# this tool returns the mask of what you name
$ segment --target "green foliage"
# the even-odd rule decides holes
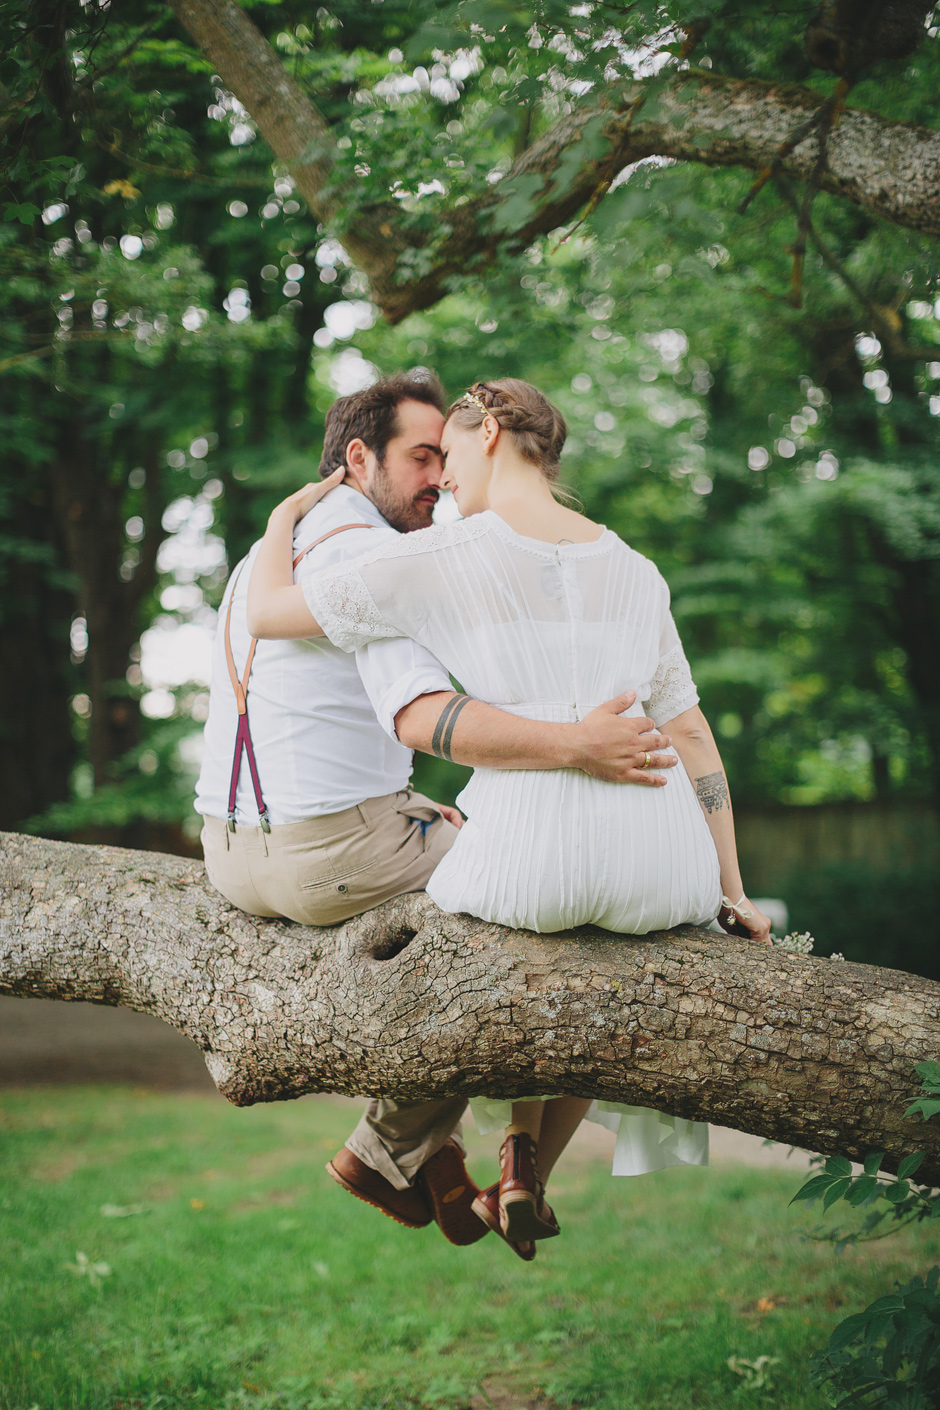
[[[935,865],[927,864],[914,868],[886,855],[868,862],[831,863],[821,860],[811,868],[804,868],[784,881],[779,892],[787,904],[791,924],[798,929],[812,929],[820,955],[836,952],[855,962],[880,965],[940,979],[940,882]]]
[[[112,780],[95,789],[87,765],[78,764],[71,798],[52,805],[41,814],[26,820],[22,830],[44,836],[93,835],[93,829],[119,830],[142,824],[178,824],[182,821],[192,841],[198,834],[198,820],[191,807],[196,775],[193,757],[186,752],[192,737],[191,699],[198,691],[181,692],[174,716],[165,720],[144,719],[141,741],[112,765]]]
[[[933,1267],[924,1278],[917,1276],[898,1286],[895,1293],[880,1297],[862,1311],[841,1321],[831,1334],[826,1350],[811,1362],[814,1380],[828,1389],[831,1403],[841,1409],[889,1406],[902,1410],[933,1410],[940,1394],[940,1267]],[[903,1158],[894,1177],[880,1173],[884,1152],[868,1154],[861,1175],[853,1175],[851,1162],[840,1156],[830,1157],[794,1196],[792,1202],[821,1200],[824,1212],[842,1200],[852,1208],[867,1211],[863,1224],[855,1230],[832,1229],[814,1236],[835,1245],[838,1250],[883,1237],[909,1225],[940,1220],[940,1190],[911,1183],[925,1155],[917,1151]],[[906,1116],[921,1113],[925,1119],[940,1112],[940,1065],[931,1059],[916,1066],[925,1095],[908,1108]],[[879,1228],[887,1219],[890,1227]]]
[[[925,1120],[940,1113],[940,1063],[931,1060],[918,1065],[916,1070],[921,1079],[925,1095],[914,1102],[904,1115],[921,1114]]]
[[[1,4],[0,82],[23,120],[0,133],[0,371],[0,425],[6,453],[0,475],[0,574],[42,562],[61,591],[54,622],[34,577],[9,612],[51,623],[44,652],[61,652],[70,614],[88,619],[91,656],[63,666],[54,687],[64,701],[104,675],[120,693],[137,638],[161,608],[174,574],[147,570],[169,507],[215,484],[212,527],[233,563],[257,534],[276,495],[310,473],[327,405],[350,379],[417,363],[437,367],[452,392],[478,377],[510,373],[536,381],[562,408],[571,426],[563,473],[587,508],[663,568],[706,712],[715,724],[738,804],[939,796],[940,704],[929,656],[940,622],[940,488],[936,468],[937,274],[933,242],[822,196],[813,209],[818,230],[869,302],[865,304],[811,251],[806,261],[804,309],[786,302],[795,218],[771,186],[741,215],[749,174],[646,162],[623,174],[574,233],[558,232],[480,274],[471,261],[451,276],[449,297],[394,329],[372,321],[366,284],[341,251],[344,222],[390,212],[411,239],[399,277],[420,278],[466,202],[499,190],[514,160],[561,116],[593,101],[600,84],[647,74],[643,111],[654,113],[659,84],[674,75],[682,25],[710,18],[691,58],[701,72],[809,84],[829,94],[834,79],[810,68],[800,38],[809,12],[643,1],[616,11],[538,0],[528,5],[340,1],[314,10],[276,2],[248,6],[296,79],[310,90],[335,135],[340,208],[331,229],[321,229],[162,0],[134,0],[117,8],[83,7],[57,38],[39,12]],[[871,70],[852,97],[892,119],[933,122],[939,46],[929,42],[896,69]],[[121,624],[91,609],[88,559],[65,547],[74,528],[52,486],[57,464],[93,516]],[[517,178],[497,218],[509,236],[539,197],[540,177]],[[901,357],[872,338],[870,305],[889,310],[915,356]],[[562,155],[561,184],[600,149],[590,121]],[[90,669],[107,631],[129,659]],[[108,711],[96,700],[93,731],[77,734],[67,778]],[[420,777],[453,792],[460,780],[428,763]],[[222,581],[216,569],[193,579],[211,606]],[[142,519],[144,539],[131,542],[123,527]],[[303,272],[288,296],[285,270],[295,263]],[[333,331],[352,302],[357,326]],[[24,806],[23,818],[63,795]],[[68,113],[59,89],[71,73]],[[128,749],[111,740],[113,765]],[[146,489],[129,483],[146,466]]]
[[[830,1386],[839,1407],[886,1405],[902,1410],[934,1410],[940,1385],[940,1268],[934,1267],[925,1279],[917,1277],[898,1287],[896,1293],[878,1299],[861,1313],[844,1320],[833,1333],[826,1352],[812,1364],[817,1378]]]

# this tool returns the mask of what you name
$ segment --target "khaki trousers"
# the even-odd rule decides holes
[[[209,880],[234,906],[257,916],[282,916],[307,925],[333,925],[365,912],[402,893],[423,890],[432,872],[451,846],[458,830],[443,818],[434,803],[423,795],[406,790],[306,821],[270,827],[270,831],[239,824],[233,833],[223,820],[205,816],[202,841]]]
[[[422,890],[435,867],[452,845],[458,831],[425,796],[406,790],[303,822],[273,826],[269,832],[239,824],[233,833],[222,820],[205,816],[201,839],[210,883],[233,905],[251,914],[283,917],[312,926],[336,925],[403,893]],[[452,1135],[461,1146],[459,1123],[466,1106],[466,1098],[448,1098],[434,1102],[402,1105],[390,1099],[372,1100],[346,1146],[399,1190],[409,1187],[421,1167]]]

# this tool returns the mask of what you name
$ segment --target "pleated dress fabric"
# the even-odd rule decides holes
[[[607,529],[592,543],[554,545],[518,534],[490,510],[465,520],[416,532],[304,580],[305,601],[330,640],[347,652],[382,638],[409,636],[428,648],[470,695],[516,715],[544,721],[573,722],[630,687],[638,694],[629,714],[648,714],[659,727],[697,703],[698,695],[670,612],[668,588],[655,566]],[[468,818],[452,848],[433,874],[426,889],[442,911],[470,913],[488,921],[549,934],[589,923],[615,932],[641,934],[687,922],[706,924],[716,917],[720,896],[718,857],[701,807],[680,761],[662,789],[606,783],[576,770],[476,770],[457,801]],[[621,1119],[613,1173],[635,1173],[707,1159],[707,1126],[619,1105],[589,1114],[609,1125]],[[483,1102],[479,1111],[482,1127],[504,1124],[509,1103]]]

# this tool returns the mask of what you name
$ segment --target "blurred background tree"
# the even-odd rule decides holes
[[[804,192],[775,177],[754,195],[752,172],[649,157],[626,166],[558,230],[449,275],[445,297],[392,326],[380,317],[341,237],[385,203],[413,239],[412,276],[420,280],[435,233],[615,69],[648,82],[648,104],[677,71],[806,87],[836,100],[849,59],[825,72],[802,42],[815,7],[560,4],[543,0],[526,13],[494,3],[246,4],[245,8],[330,125],[345,186],[329,223],[317,220],[247,113],[165,5],[154,0],[34,0],[0,5],[0,303],[0,566],[4,695],[0,711],[0,826],[134,845],[192,846],[191,788],[204,709],[208,639],[226,573],[261,529],[272,502],[315,472],[323,414],[333,398],[397,367],[433,366],[453,394],[474,379],[511,373],[535,382],[562,407],[571,428],[562,474],[587,509],[661,566],[743,821],[768,806],[869,805],[885,820],[885,842],[861,863],[825,853],[774,883],[821,944],[865,959],[865,935],[920,926],[921,947],[911,966],[932,973],[938,895],[936,809],[940,799],[940,489],[936,464],[940,366],[935,239],[821,191],[801,217]],[[851,103],[903,124],[933,122],[938,78],[937,33],[929,16],[904,55],[853,60]],[[461,784],[455,767],[422,759],[419,785],[451,800]],[[530,216],[533,196],[519,185],[499,216],[508,232]],[[891,839],[897,810],[918,818],[919,848]]]

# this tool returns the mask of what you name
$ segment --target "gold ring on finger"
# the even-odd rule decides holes
[[[645,761],[642,767],[647,770],[651,764],[651,755],[649,752],[645,752]]]

